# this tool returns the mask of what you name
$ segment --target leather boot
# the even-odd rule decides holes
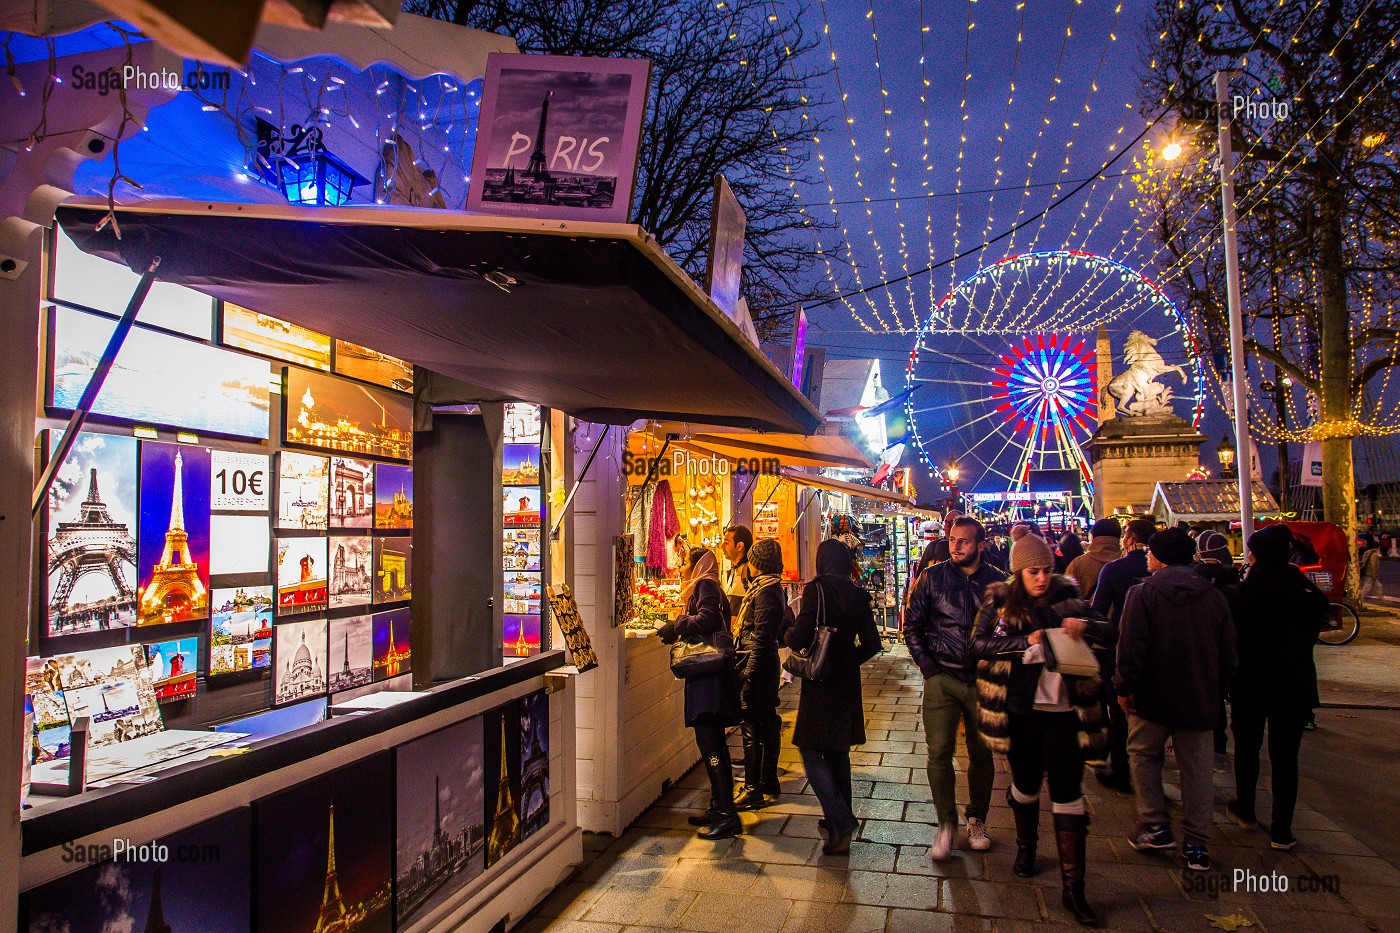
[[[759,786],[763,763],[761,736],[762,727],[750,721],[745,721],[740,724],[744,753],[744,770],[743,789],[737,797],[732,798],[735,807],[742,811],[762,808],[767,803]]]
[[[733,793],[733,778],[730,762],[717,756],[706,758],[705,763],[711,789],[711,805],[705,816],[708,820],[708,828],[698,834],[700,838],[712,840],[730,838],[742,832],[742,824],[735,808]]]
[[[1012,871],[1019,877],[1032,877],[1035,873],[1035,864],[1037,849],[1040,806],[1039,800],[1027,803],[1021,803],[1016,800],[1008,787],[1007,801],[1013,812],[1015,824],[1017,849]]]
[[[1085,899],[1086,846],[1089,818],[1082,814],[1054,814],[1054,821],[1062,881],[1062,904],[1081,925],[1098,927],[1098,916]]]
[[[771,722],[763,727],[762,746],[762,760],[758,786],[765,796],[776,799],[782,793],[778,775],[779,765],[778,759],[781,746],[782,720],[775,714]]]

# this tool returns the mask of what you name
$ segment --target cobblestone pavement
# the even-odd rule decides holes
[[[900,646],[865,666],[868,743],[853,753],[857,815],[865,821],[848,857],[826,857],[820,853],[819,806],[807,787],[795,748],[783,747],[784,793],[777,805],[744,816],[745,835],[718,843],[699,841],[684,820],[706,804],[704,775],[695,768],[619,838],[585,835],[585,865],[515,929],[526,933],[647,933],[663,929],[717,933],[938,933],[955,930],[1012,933],[1077,927],[1058,901],[1059,877],[1047,803],[1043,810],[1038,876],[1021,880],[1012,875],[1013,822],[1004,797],[1009,775],[1000,759],[988,826],[996,845],[990,852],[956,851],[953,859],[937,865],[927,857],[935,822],[924,774],[925,748],[920,716],[921,678]],[[1135,853],[1125,839],[1136,823],[1133,799],[1101,788],[1090,776],[1085,787],[1093,822],[1088,847],[1088,894],[1106,929],[1181,931],[1237,928],[1266,933],[1345,933],[1400,930],[1400,871],[1320,813],[1301,805],[1294,826],[1301,845],[1292,853],[1273,852],[1263,829],[1243,830],[1226,820],[1223,809],[1232,782],[1226,758],[1217,759],[1217,814],[1211,850],[1216,870],[1203,876],[1181,871],[1178,855]],[[1237,870],[1289,878],[1288,893],[1251,893],[1233,886]],[[1338,893],[1301,891],[1297,878],[1311,874],[1335,880]],[[791,728],[797,687],[784,688],[785,738]],[[1259,810],[1268,813],[1268,794],[1262,792]],[[1394,788],[1377,786],[1375,793],[1394,794]],[[1168,794],[1176,799],[1173,770]]]

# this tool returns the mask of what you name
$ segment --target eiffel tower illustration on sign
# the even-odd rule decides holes
[[[111,607],[113,616],[135,611],[136,599],[134,589],[127,581],[122,565],[127,564],[134,569],[136,560],[136,543],[128,527],[113,520],[99,493],[97,468],[90,470],[89,493],[82,503],[78,521],[58,523],[49,546],[48,574],[60,573],[50,604],[50,617],[59,629],[64,622],[72,592],[79,579],[90,573],[106,574],[110,578],[116,597]]]
[[[345,908],[339,889],[335,853],[334,802],[329,807],[329,826],[327,871],[324,888],[323,901],[313,933],[348,933],[349,929]]]
[[[148,624],[155,621],[175,621],[195,617],[207,607],[208,595],[199,575],[199,570],[188,550],[188,535],[185,525],[183,487],[183,455],[177,449],[174,462],[174,479],[169,526],[161,559],[153,569],[150,582],[141,597],[140,622]]]
[[[498,799],[488,841],[487,864],[493,864],[501,859],[519,842],[521,825],[510,783],[508,765],[506,737],[506,716],[503,712],[501,718],[500,759],[500,770],[498,786]]]

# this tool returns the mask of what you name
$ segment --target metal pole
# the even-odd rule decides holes
[[[160,257],[155,257],[141,277],[112,335],[69,420],[62,437],[51,452],[49,459],[33,493],[31,517],[37,516],[46,499],[57,472],[71,450],[101,390],[107,376],[130,331],[154,280],[155,272],[160,263]]]
[[[604,429],[589,456],[582,470],[575,480],[561,508],[557,519],[551,532],[551,540],[558,540],[561,527],[568,509],[571,503],[587,474],[609,432],[611,426],[607,425]]]
[[[1247,373],[1244,345],[1239,262],[1236,234],[1237,221],[1231,140],[1231,119],[1228,108],[1229,82],[1239,71],[1227,70],[1215,72],[1220,167],[1224,221],[1224,242],[1226,265],[1234,418],[1238,450],[1236,456],[1240,502],[1242,542],[1246,544],[1253,531],[1252,472],[1252,451],[1247,421],[1246,377]]]

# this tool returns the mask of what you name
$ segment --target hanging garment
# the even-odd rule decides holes
[[[651,508],[651,518],[649,523],[648,546],[646,564],[649,569],[665,572],[668,566],[668,556],[671,540],[680,529],[680,525],[669,480],[662,479],[656,485]]]

